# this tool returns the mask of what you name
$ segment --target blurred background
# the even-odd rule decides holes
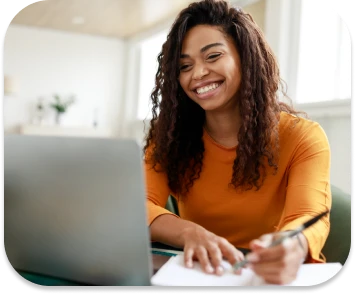
[[[149,120],[149,97],[153,87],[157,64],[156,59],[170,27],[179,11],[193,1],[183,0],[48,0],[31,4],[18,13],[11,22],[6,34],[4,44],[4,135],[14,133],[28,135],[80,136],[104,138],[133,138],[141,143],[144,136],[144,120]],[[350,194],[351,148],[351,42],[348,30],[334,9],[323,0],[230,0],[232,4],[239,6],[251,14],[264,33],[277,57],[283,78],[287,84],[287,92],[297,109],[307,112],[310,117],[321,124],[327,134],[331,148],[331,183]]]

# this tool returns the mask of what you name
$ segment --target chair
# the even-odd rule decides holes
[[[330,215],[330,232],[322,251],[322,252],[326,258],[326,262],[340,262],[343,266],[346,261],[348,257],[350,251],[351,243],[351,199],[350,195],[344,192],[335,186],[331,186],[332,200],[332,205]]]
[[[169,195],[165,208],[171,212],[177,215],[179,215],[178,207],[176,199],[171,195]]]

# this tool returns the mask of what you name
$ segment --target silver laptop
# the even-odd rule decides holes
[[[150,243],[146,219],[145,196],[141,152],[136,141],[126,140],[11,135],[4,137],[4,230],[5,248],[9,261],[16,270],[63,279],[89,285],[149,285],[152,274],[152,263],[150,251]]]

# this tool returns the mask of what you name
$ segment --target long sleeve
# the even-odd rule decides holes
[[[317,123],[313,123],[295,139],[289,139],[293,142],[288,142],[288,144],[297,144],[293,149],[293,153],[288,168],[288,181],[286,189],[286,198],[284,210],[278,228],[280,230],[292,230],[314,216],[326,210],[330,210],[331,204],[330,179],[329,180],[330,166],[330,147],[326,136],[322,128]],[[323,262],[322,257],[321,250],[324,245],[330,229],[329,214],[303,232],[308,242],[310,258],[306,262]]]
[[[149,226],[154,220],[154,219],[163,214],[169,214],[176,216],[168,210],[164,208],[166,204],[168,198],[171,193],[168,186],[168,182],[166,174],[162,172],[157,172],[152,166],[152,164],[146,161],[144,165],[145,167],[146,191],[147,198],[148,222]]]
[[[205,148],[203,162],[203,168],[198,179],[194,183],[183,201],[179,201],[179,213],[181,218],[198,224],[217,235],[225,238],[236,247],[248,248],[251,240],[259,238],[261,235],[277,231],[292,230],[319,213],[331,208],[330,179],[330,150],[327,138],[319,124],[306,119],[296,117],[282,112],[279,127],[279,151],[278,171],[274,175],[272,169],[268,167],[268,174],[261,188],[257,190],[238,191],[230,187],[233,165],[236,154],[236,148],[226,148],[213,141],[205,131],[203,138]],[[148,220],[149,226],[157,216],[171,212],[164,209],[170,191],[166,174],[155,171],[150,164],[145,163],[148,213]],[[324,262],[321,252],[329,232],[330,225],[328,215],[303,232],[308,242],[310,258],[306,262]]]

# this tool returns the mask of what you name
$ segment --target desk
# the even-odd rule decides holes
[[[176,255],[168,253],[171,252],[183,253],[182,249],[175,248],[158,242],[152,242],[151,245],[153,271],[153,275],[168,261],[171,256]],[[27,272],[21,271],[17,271],[21,276],[27,280],[33,283],[46,286],[84,286],[86,285],[75,282],[53,277],[48,276],[39,274],[35,274]],[[242,248],[237,248],[245,254],[250,250]]]
[[[22,277],[31,282],[37,284],[47,286],[87,286],[87,285],[76,282],[40,274],[36,274],[28,272],[22,271],[17,271]],[[154,274],[168,261],[172,254],[165,254],[162,252],[159,254],[152,254],[152,258],[153,274]],[[176,248],[157,242],[150,243],[151,247],[151,252],[158,250],[173,250],[179,252],[183,250]]]
[[[47,286],[86,286],[86,285],[70,281],[39,274],[35,274],[22,271],[18,271],[18,272],[22,277],[31,282],[37,284]],[[154,274],[169,260],[170,256],[158,254],[152,254],[153,270],[153,274]]]

